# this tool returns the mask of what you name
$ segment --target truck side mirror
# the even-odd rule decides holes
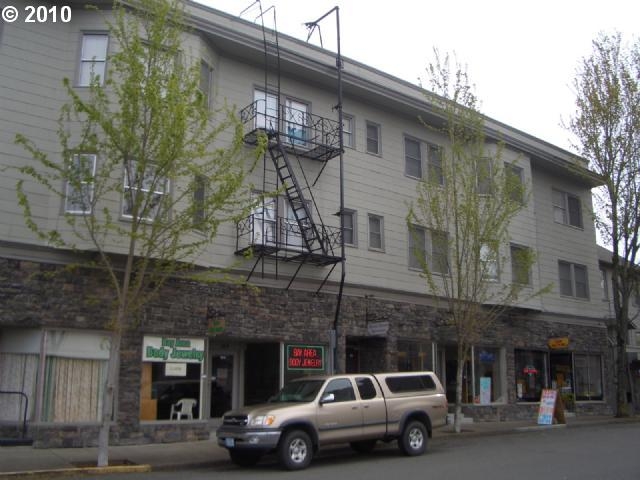
[[[335,401],[335,397],[334,393],[328,393],[321,398],[320,403],[322,405],[326,403],[331,403]]]

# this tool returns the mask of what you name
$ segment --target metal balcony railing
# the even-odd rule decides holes
[[[301,156],[322,161],[326,161],[336,157],[340,154],[340,127],[339,122],[312,114],[286,105],[270,106],[268,101],[259,99],[242,109],[240,113],[245,132],[244,141],[249,144],[255,144],[261,131],[270,136],[279,135],[282,143],[287,149],[294,151]]]
[[[275,257],[287,261],[296,261],[310,263],[317,265],[331,265],[340,261],[340,228],[327,226],[323,224],[316,224],[325,250],[320,249],[320,242],[313,242],[308,249],[304,241],[302,229],[310,226],[311,222],[307,220],[301,222],[301,224],[294,220],[285,218],[267,219],[262,214],[252,214],[237,223],[237,233],[236,254],[243,254],[248,251],[261,255]]]

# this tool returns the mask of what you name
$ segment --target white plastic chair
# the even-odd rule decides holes
[[[171,405],[170,415],[170,419],[173,419],[175,415],[177,420],[184,418],[193,420],[193,409],[197,404],[197,400],[190,398],[182,398],[175,403]]]

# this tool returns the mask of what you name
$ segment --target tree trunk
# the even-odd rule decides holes
[[[120,331],[114,332],[111,340],[111,344],[107,370],[107,376],[103,395],[102,414],[102,420],[99,432],[98,441],[98,452],[97,467],[109,466],[109,443],[110,429],[114,413],[115,399],[115,392],[119,377],[118,373],[119,365],[121,337]]]
[[[463,378],[463,374],[465,365],[466,353],[466,347],[458,344],[458,349],[456,375],[456,399],[454,419],[454,429],[455,433],[461,433],[462,413],[462,400]]]

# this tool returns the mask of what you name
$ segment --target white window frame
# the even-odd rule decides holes
[[[211,99],[213,80],[213,69],[209,63],[203,59],[201,59],[200,64],[200,72],[199,89],[203,95],[206,101],[205,102],[206,107],[209,109],[211,108],[212,98]]]
[[[423,262],[425,262],[427,257],[427,229],[418,225],[412,224],[408,230],[409,239],[408,242],[408,263],[409,269],[423,271]],[[422,258],[419,258],[418,255],[422,255]]]
[[[555,222],[576,228],[583,229],[582,201],[579,196],[567,192],[559,189],[553,188],[552,193],[553,217]],[[577,214],[578,218],[575,218],[570,207],[570,200],[576,200],[578,208]]]
[[[500,274],[499,269],[498,252],[489,245],[489,244],[482,242],[480,246],[480,263],[482,267],[482,280],[490,282],[498,282]]]
[[[511,193],[511,200],[521,205],[525,204],[524,203],[524,169],[517,165],[505,162],[504,166],[506,175],[505,178],[508,179],[511,177],[518,179],[520,187],[520,191],[513,190]]]
[[[424,174],[423,157],[423,142],[413,137],[405,135],[403,142],[405,164],[404,172],[407,177],[418,179],[422,179]],[[409,153],[408,143],[410,143],[417,146],[417,157]],[[409,168],[410,163],[418,171],[417,175],[410,171],[413,168]]]
[[[370,154],[375,155],[381,156],[381,128],[379,124],[366,120],[365,135],[366,142],[365,148],[366,152]],[[370,137],[369,134],[369,129],[370,127],[375,129],[376,133],[376,138]],[[375,141],[376,145],[376,150],[374,151],[369,148],[370,141]]]
[[[81,180],[80,185],[80,193],[68,180],[66,184],[65,197],[65,213],[85,215],[92,213],[91,205],[92,205],[94,189],[94,180],[96,172],[97,155],[89,153],[81,153],[72,155],[72,161],[68,168],[80,169],[81,158],[88,158],[91,163],[89,170],[90,172],[91,181],[85,180]],[[81,209],[73,208],[79,204],[71,200],[80,196],[82,205],[89,208]],[[84,174],[82,176],[86,178]]]
[[[357,247],[358,240],[357,229],[357,211],[350,209],[344,209],[343,214],[344,218],[351,218],[351,227],[349,230],[345,225],[344,230],[347,231],[347,230],[351,231],[352,242],[347,242],[343,231],[343,236],[345,239],[344,243],[348,246]],[[345,223],[343,220],[343,226]]]
[[[150,188],[131,186],[129,183],[129,172],[136,174],[137,162],[134,160],[130,162],[130,167],[124,166],[123,184],[123,195],[121,212],[121,216],[126,219],[133,219],[133,215],[124,212],[127,204],[126,196],[128,196],[128,192],[132,190],[140,190],[147,194],[151,192]],[[163,183],[164,185],[162,190],[157,189],[153,190],[153,194],[157,196],[159,200],[156,205],[160,205],[162,201],[163,196],[169,194],[169,181],[165,178],[164,181],[158,183]],[[152,221],[157,217],[157,211],[153,216],[140,217],[139,220]],[[147,169],[150,173],[153,178],[156,174],[152,172],[153,168],[152,165],[148,165]],[[147,176],[145,171],[145,177]]]
[[[91,85],[91,82],[94,75],[98,76],[100,81],[99,84],[103,85],[105,80],[106,72],[106,66],[109,43],[109,37],[108,33],[102,32],[83,32],[81,37],[80,56],[78,70],[78,77],[77,86],[82,87],[87,87]],[[86,51],[86,42],[90,37],[103,37],[105,43],[103,55],[99,57],[95,56],[88,58]],[[88,72],[85,73],[85,65],[90,65]],[[96,72],[96,65],[100,65],[100,71]],[[88,79],[86,76],[88,73]]]
[[[385,246],[384,237],[384,217],[379,215],[368,213],[368,246],[370,250],[379,251],[384,251]],[[379,236],[379,240],[380,246],[374,245],[372,241],[373,236]],[[372,228],[373,223],[377,222],[378,226],[377,231]]]
[[[585,300],[589,300],[590,296],[588,277],[588,270],[587,266],[574,263],[562,260],[558,260],[559,289],[560,296]],[[576,271],[577,267],[584,270],[584,287],[586,294],[585,296],[579,296],[577,292]],[[561,269],[563,265],[569,268],[569,279],[563,279]],[[571,292],[567,293],[565,290],[563,293],[563,281],[570,281],[571,285]]]
[[[494,167],[493,164],[493,159],[490,157],[482,157],[477,159],[476,164],[476,191],[478,195],[483,196],[490,196],[494,194],[493,188],[493,184],[492,179]],[[482,178],[480,174],[480,169],[485,167],[486,164],[488,166],[488,170],[486,178]]]
[[[527,265],[527,279],[526,283],[521,282],[519,277],[516,273],[517,270],[523,266],[519,265],[517,259],[516,255],[514,255],[514,251],[530,251],[530,247],[514,244],[510,244],[511,267],[512,283],[521,285],[528,286],[532,285],[532,270],[531,265]]]
[[[427,175],[430,182],[444,187],[445,180],[444,176],[443,153],[442,147],[429,143],[427,146]],[[433,160],[438,159],[437,163]],[[437,179],[437,182],[433,181]]]
[[[343,123],[342,127],[343,135],[343,146],[350,148],[355,149],[355,134],[354,136],[355,128],[355,119],[353,115],[343,113]]]

